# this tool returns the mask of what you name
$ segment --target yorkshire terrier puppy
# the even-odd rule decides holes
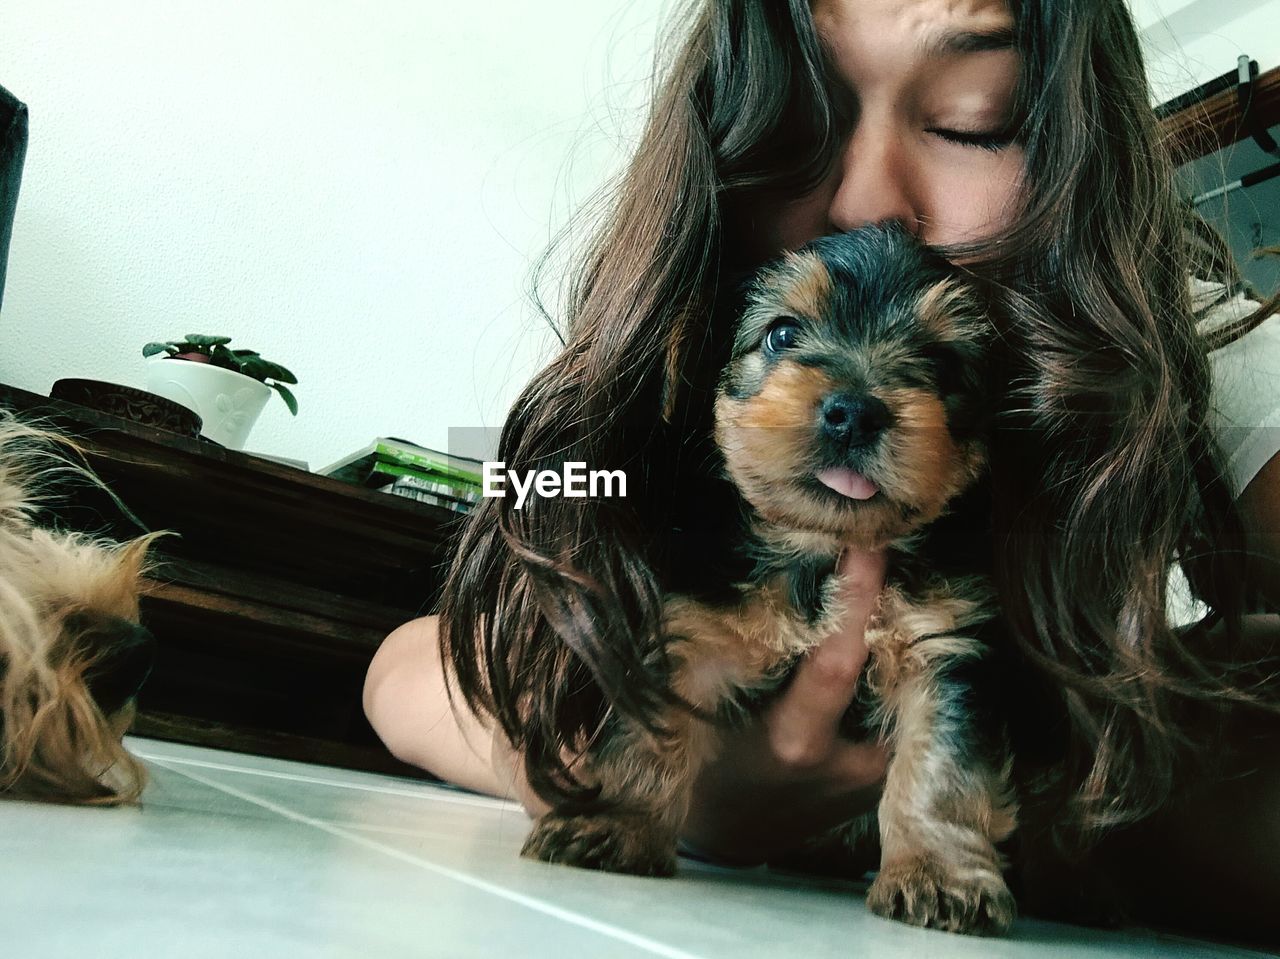
[[[714,435],[726,476],[739,496],[731,525],[686,549],[684,586],[664,599],[664,628],[673,689],[693,710],[673,708],[663,721],[671,737],[664,740],[612,714],[585,757],[588,776],[601,790],[597,809],[557,808],[536,822],[523,853],[545,861],[648,875],[670,875],[694,773],[715,747],[715,726],[706,716],[729,720],[780,687],[798,658],[841,627],[836,570],[843,549],[889,549],[888,579],[865,633],[871,656],[847,725],[883,737],[892,752],[878,815],[852,819],[841,831],[848,842],[879,834],[881,868],[866,897],[873,912],[915,924],[962,932],[1003,932],[1016,913],[996,845],[1015,829],[1004,729],[975,703],[979,673],[989,651],[975,627],[992,617],[992,592],[985,577],[937,561],[929,531],[957,497],[975,484],[985,467],[984,353],[993,329],[978,283],[895,228],[871,227],[819,240],[761,270],[752,284],[716,394]]]
[[[43,528],[34,521],[52,480],[74,476],[101,485],[94,475],[66,455],[75,446],[63,436],[25,425],[6,412],[0,414],[0,797],[104,805],[135,801],[145,785],[145,769],[122,745],[121,739],[133,719],[135,694],[149,673],[154,653],[154,639],[139,623],[139,598],[152,534],[123,543]]]

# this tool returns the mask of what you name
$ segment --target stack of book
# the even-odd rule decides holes
[[[482,494],[482,463],[478,460],[444,453],[395,438],[377,438],[371,445],[344,458],[319,472],[324,475],[428,503],[460,513],[467,513],[480,501]]]

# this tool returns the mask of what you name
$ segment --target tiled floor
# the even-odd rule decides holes
[[[1021,919],[1008,939],[983,940],[913,929],[871,916],[849,883],[784,878],[759,871],[729,871],[686,862],[675,880],[648,880],[545,866],[516,857],[529,823],[517,806],[421,783],[131,738],[130,745],[152,769],[152,780],[140,809],[82,809],[0,802],[0,913],[4,918],[4,954],[26,959],[196,957],[488,957],[591,959],[598,957],[912,957],[1200,957],[1257,956],[1244,950],[1134,934],[1100,933]]]

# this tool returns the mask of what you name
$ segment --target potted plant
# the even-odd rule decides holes
[[[204,422],[202,435],[232,449],[242,449],[252,427],[274,388],[294,416],[298,412],[297,400],[286,384],[297,384],[297,379],[287,368],[263,358],[257,351],[229,348],[231,337],[189,334],[181,341],[151,342],[143,347],[143,356],[150,358],[146,385],[149,391],[182,404],[197,413]]]

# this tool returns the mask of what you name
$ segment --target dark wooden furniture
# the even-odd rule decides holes
[[[28,119],[27,108],[8,91],[0,86],[0,301],[3,301],[7,259],[28,137]]]
[[[374,651],[390,629],[428,610],[438,593],[459,516],[443,509],[359,487],[17,389],[0,386],[0,404],[26,417],[40,416],[84,444],[91,467],[147,529],[174,531],[156,544],[157,564],[143,602],[143,621],[159,639],[156,668],[139,697],[138,733],[191,743],[379,771],[413,772],[383,750],[364,718],[361,703],[362,679]],[[54,511],[60,524],[125,539],[141,531],[107,495],[82,483]]]
[[[1249,135],[1242,123],[1236,88],[1229,88],[1162,118],[1161,125],[1172,154],[1178,163],[1185,163],[1228,147]],[[1280,68],[1272,68],[1254,79],[1250,108],[1264,129],[1280,123]]]

